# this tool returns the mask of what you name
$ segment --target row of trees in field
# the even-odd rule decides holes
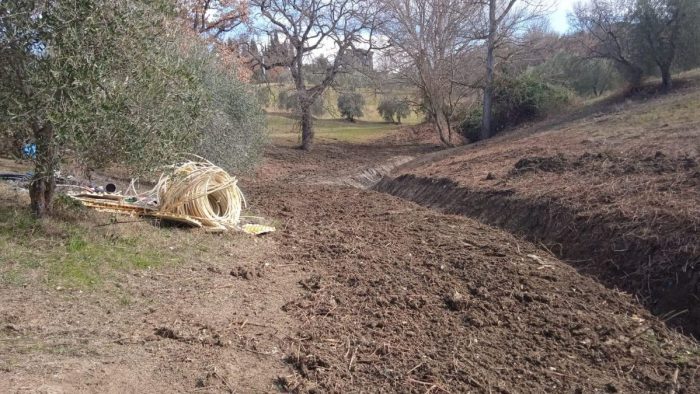
[[[334,115],[338,114],[351,122],[364,116],[364,111],[367,106],[364,94],[357,91],[339,92],[334,108],[328,105],[328,98],[325,94],[317,97],[310,107],[311,114],[317,118],[327,113]],[[299,102],[297,92],[293,90],[282,89],[275,98],[271,89],[263,85],[256,90],[257,99],[262,107],[269,107],[273,105],[280,110],[288,111],[299,116]],[[376,110],[385,121],[397,124],[410,115],[411,111],[410,100],[392,95],[387,95],[379,100]]]
[[[418,92],[411,103],[434,127],[445,145],[453,144],[456,133],[468,134],[470,139],[482,139],[515,122],[553,110],[576,94],[597,95],[626,84],[630,89],[638,88],[646,75],[661,76],[663,90],[670,90],[672,71],[699,65],[700,55],[700,26],[700,2],[693,0],[593,0],[578,4],[570,16],[572,30],[563,36],[549,31],[545,19],[550,10],[543,1],[521,0],[386,0],[368,3],[364,1],[255,0],[251,2],[255,22],[251,31],[263,44],[247,44],[259,80],[283,81],[286,75],[295,87],[302,128],[302,148],[310,149],[313,139],[313,105],[327,89],[340,85],[367,84],[369,80],[378,84],[387,79],[398,79]],[[357,72],[358,65],[365,66],[362,55],[374,52],[378,70]]]

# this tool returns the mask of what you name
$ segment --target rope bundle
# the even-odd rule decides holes
[[[174,168],[172,172],[163,173],[153,191],[157,196],[160,213],[186,216],[201,222],[202,226],[212,230],[221,231],[236,228],[239,223],[241,210],[245,202],[244,196],[237,186],[237,179],[231,176],[221,168],[209,162],[197,162],[189,161]]]

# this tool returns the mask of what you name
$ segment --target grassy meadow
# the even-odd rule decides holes
[[[377,107],[384,96],[410,97],[410,92],[401,92],[389,95],[380,94],[371,89],[359,89],[365,99],[364,115],[354,122],[342,119],[337,109],[336,103],[339,94],[334,90],[328,90],[324,95],[324,114],[317,117],[314,124],[316,135],[316,139],[322,141],[365,142],[380,138],[389,134],[397,129],[398,125],[384,121],[378,112]],[[259,87],[261,89],[267,89],[270,97],[270,103],[266,108],[269,134],[272,139],[276,141],[291,143],[300,142],[300,126],[297,119],[291,112],[281,109],[277,105],[277,97],[282,89],[291,89],[291,87],[279,84],[266,84]],[[409,125],[421,123],[422,115],[412,112],[409,116],[402,120],[402,125]]]

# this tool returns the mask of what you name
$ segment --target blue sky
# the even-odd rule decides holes
[[[552,6],[552,13],[549,17],[550,22],[553,29],[554,30],[559,33],[565,33],[569,28],[569,26],[567,18],[567,14],[571,12],[574,4],[579,2],[582,0],[546,0],[551,2]]]

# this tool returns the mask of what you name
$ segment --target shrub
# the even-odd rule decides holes
[[[288,91],[284,90],[283,90],[278,93],[277,104],[277,108],[284,110],[288,109],[289,93]]]
[[[258,162],[266,139],[264,113],[250,86],[245,84],[238,79],[233,72],[220,66],[209,53],[200,53],[209,61],[204,64],[202,87],[208,92],[205,110],[199,133],[198,143],[195,148],[197,154],[230,171],[236,172],[249,169]]]
[[[272,100],[271,99],[271,93],[269,89],[265,87],[261,86],[256,89],[255,90],[255,95],[258,102],[260,106],[264,108],[270,105]]]
[[[278,96],[278,108],[284,109],[294,113],[298,113],[299,109],[298,94],[294,91],[281,91]],[[317,116],[322,116],[325,112],[324,101],[324,97],[320,95],[314,102],[311,107],[311,111],[312,115]]]
[[[479,140],[481,135],[481,130],[483,118],[483,107],[475,107],[470,111],[460,125],[460,131],[463,136],[471,142],[475,142]]]
[[[361,94],[357,93],[343,93],[338,97],[337,102],[337,106],[339,111],[342,116],[350,121],[354,122],[356,118],[363,116],[363,108],[365,104],[364,98]]]
[[[535,119],[553,111],[570,102],[572,95],[567,89],[544,82],[532,76],[526,75],[516,79],[502,78],[497,79],[494,84],[493,109],[493,118],[492,122],[495,133],[507,127],[515,126],[529,120]],[[478,107],[471,110],[461,124],[460,129],[463,136],[473,142],[479,140],[483,113],[482,108]]]
[[[401,118],[404,118],[410,114],[410,108],[407,100],[393,97],[391,98],[383,99],[378,106],[377,110],[382,117],[385,121],[400,124],[401,122]]]

